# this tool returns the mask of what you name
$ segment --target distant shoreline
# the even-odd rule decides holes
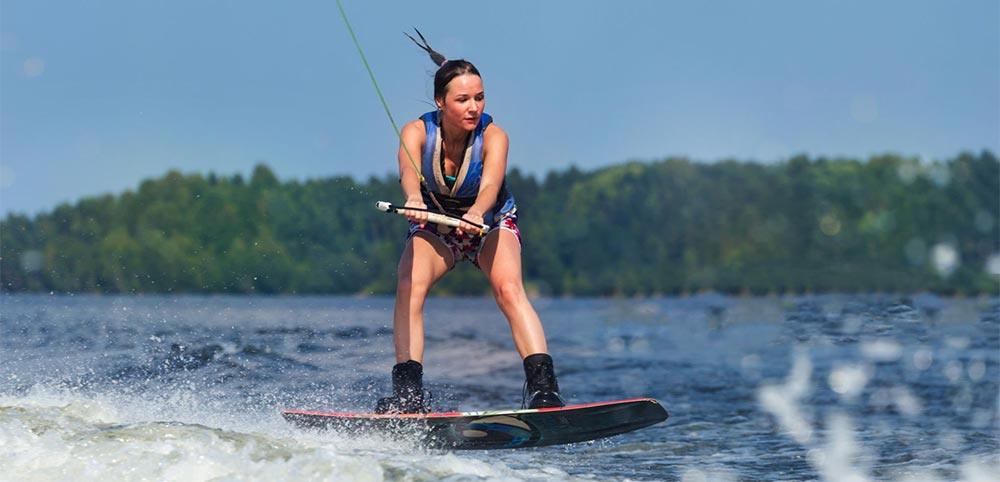
[[[946,295],[1000,294],[1000,165],[995,155],[986,151],[931,164],[889,154],[864,160],[797,157],[775,164],[740,162],[697,163],[677,158],[584,171],[573,168],[538,179],[512,171],[506,178],[518,202],[520,228],[524,236],[523,265],[526,286],[534,296],[612,297],[673,296],[711,291],[731,295],[835,293],[934,293]],[[268,166],[258,164],[250,177],[172,173],[142,182],[136,191],[88,198],[33,217],[9,215],[0,222],[0,288],[1,292],[256,294],[393,294],[396,266],[407,226],[402,218],[380,214],[372,206],[376,200],[395,200],[399,195],[398,181],[390,176],[361,183],[347,177],[281,182]],[[460,265],[434,288],[437,295],[478,295],[490,293],[484,277],[470,266]]]

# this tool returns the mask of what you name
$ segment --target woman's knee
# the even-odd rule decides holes
[[[426,276],[415,275],[410,271],[405,271],[401,270],[398,274],[397,289],[397,294],[402,295],[423,297],[429,292],[432,281],[430,277]]]
[[[493,284],[493,293],[499,306],[510,306],[521,302],[524,298],[524,290],[523,285],[520,280],[512,279],[506,280],[499,280]]]

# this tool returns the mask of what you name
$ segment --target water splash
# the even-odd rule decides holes
[[[811,384],[812,364],[804,349],[798,348],[795,355],[792,369],[784,384],[767,386],[762,387],[758,393],[759,402],[769,412],[777,417],[783,430],[799,443],[804,445],[811,444],[813,440],[813,428],[809,415],[800,407],[800,402],[811,391]]]
[[[763,385],[758,391],[758,399],[762,407],[774,417],[782,431],[807,450],[807,459],[825,482],[864,482],[876,480],[923,481],[957,480],[971,482],[996,481],[995,474],[1000,473],[1000,454],[967,456],[959,465],[959,479],[938,474],[931,468],[918,468],[891,474],[892,478],[874,474],[873,462],[877,457],[876,451],[857,440],[857,430],[851,417],[842,410],[834,409],[826,418],[826,428],[810,423],[813,418],[812,411],[804,399],[809,392],[812,364],[804,349],[798,347],[791,371],[783,384]],[[829,381],[832,390],[842,396],[846,403],[859,398],[874,369],[865,363],[839,365],[830,372]],[[875,390],[870,401],[874,408],[893,407],[905,416],[918,419],[923,411],[923,402],[908,387],[900,385],[886,390]],[[875,358],[895,360],[901,358],[898,348],[890,344],[868,349],[869,355],[876,354]],[[961,451],[961,441],[945,433],[938,442],[944,450]],[[964,373],[956,369],[954,363],[945,363],[943,370],[952,383],[959,383]],[[924,350],[918,350],[917,359],[927,359],[919,363],[926,369],[933,357]],[[978,422],[986,426],[994,415],[987,409]],[[980,367],[976,365],[969,379],[979,376]],[[996,410],[1000,412],[1000,396],[997,396]]]

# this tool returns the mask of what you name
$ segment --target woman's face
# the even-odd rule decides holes
[[[436,101],[442,115],[442,124],[447,128],[465,131],[473,131],[476,127],[484,110],[485,96],[481,78],[473,74],[463,74],[452,79],[447,85],[446,92],[443,98]]]

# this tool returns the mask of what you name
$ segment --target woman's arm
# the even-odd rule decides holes
[[[475,223],[485,224],[483,217],[484,213],[490,210],[496,202],[501,187],[503,183],[506,171],[509,142],[507,134],[497,124],[490,124],[486,129],[483,135],[483,170],[478,194],[475,202],[463,217]],[[478,229],[471,232],[478,232]]]
[[[398,162],[401,187],[406,201],[404,206],[424,209],[426,208],[421,192],[420,175],[417,170],[421,160],[421,155],[426,137],[423,121],[415,120],[405,125],[401,132],[401,141],[398,153]],[[418,223],[423,227],[427,221],[427,212],[406,210],[403,213],[412,221]],[[414,156],[411,161],[410,155]]]

